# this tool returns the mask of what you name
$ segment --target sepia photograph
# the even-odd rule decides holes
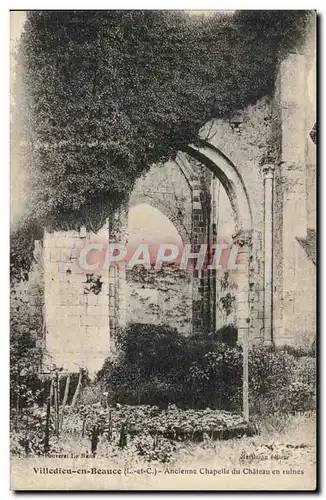
[[[11,10],[10,15],[10,486],[11,490],[212,491],[315,491],[317,487],[316,433],[317,383],[316,221],[318,124],[316,115],[317,11],[305,10]]]

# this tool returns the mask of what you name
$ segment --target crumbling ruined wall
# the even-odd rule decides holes
[[[187,271],[180,271],[177,266],[163,267],[160,271],[152,269],[148,271],[142,266],[126,271],[126,296],[127,312],[126,319],[127,323],[137,322],[155,324],[165,324],[176,328],[187,335],[192,332],[192,306],[193,292],[192,275]],[[175,162],[169,162],[163,165],[154,165],[147,174],[138,180],[131,194],[128,205],[129,210],[135,207],[146,205],[144,210],[138,212],[136,227],[143,227],[146,232],[146,206],[149,205],[165,216],[173,225],[181,238],[180,242],[181,246],[192,241],[193,220],[192,215],[192,192],[185,176]],[[153,235],[160,242],[179,244],[176,238],[172,233],[165,234],[161,225]],[[128,238],[132,238],[134,229],[128,226]],[[161,220],[157,217],[158,226]]]
[[[214,149],[204,167],[184,152],[178,155],[176,162],[154,167],[137,182],[123,217],[118,214],[117,219],[128,237],[126,217],[129,209],[141,203],[146,203],[157,208],[172,222],[184,243],[207,243],[230,238],[238,243],[249,272],[208,273],[178,274],[170,267],[159,273],[148,273],[141,284],[136,275],[114,269],[87,277],[77,264],[78,251],[92,235],[82,230],[45,233],[43,246],[46,347],[54,362],[74,371],[83,364],[92,370],[99,369],[110,349],[110,343],[118,326],[131,322],[168,323],[186,334],[201,331],[205,314],[214,311],[215,328],[234,323],[239,332],[239,341],[248,330],[250,342],[264,342],[265,298],[264,264],[271,250],[273,261],[272,289],[273,297],[273,343],[309,346],[315,336],[316,322],[316,288],[315,259],[310,250],[316,233],[315,206],[316,170],[315,146],[309,134],[315,121],[314,101],[308,98],[308,75],[311,69],[306,53],[289,55],[280,65],[273,99],[264,98],[226,119],[215,119],[205,125],[200,132],[201,138]],[[225,186],[225,176],[217,168],[220,162],[230,162],[244,193],[239,196],[238,215],[250,210],[250,225],[239,231],[230,202],[230,186]],[[268,158],[274,185],[272,250],[264,246],[264,228],[266,224],[266,205],[264,185],[264,166]],[[121,241],[105,227],[102,234],[108,240]]]
[[[109,316],[108,304],[109,284],[108,272],[99,274],[88,272],[80,268],[78,261],[80,251],[95,235],[82,231],[67,231],[45,232],[43,243],[43,254],[45,301],[46,339],[46,350],[49,356],[48,363],[73,371],[78,371],[79,367],[86,366],[91,372],[100,369],[109,351],[109,330],[108,326]]]
[[[127,321],[131,323],[145,323],[161,325],[165,325],[176,329],[183,334],[188,335],[192,334],[192,274],[188,270],[182,271],[176,266],[165,266],[159,271],[153,270],[146,270],[142,267],[138,269],[137,267],[126,273],[127,281]]]
[[[249,300],[249,318],[244,317],[240,320],[238,311],[237,318],[237,325],[240,329],[249,327],[249,337],[252,342],[258,342],[262,340],[264,323],[263,299],[264,295],[264,264],[263,243],[264,221],[264,191],[262,169],[262,164],[270,149],[273,139],[272,103],[269,98],[264,98],[227,119],[216,119],[204,126],[201,132],[201,137],[206,140],[214,146],[233,163],[242,180],[248,195],[248,199],[251,211],[252,225],[252,231],[250,236],[248,260],[249,272],[248,294]],[[248,285],[234,283],[241,278],[240,273],[234,274],[234,281],[231,287],[230,294],[235,294],[234,289]]]
[[[169,162],[162,165],[154,165],[146,175],[142,177],[137,181],[129,199],[128,206],[129,209],[143,203],[145,203],[157,209],[171,221],[179,233],[184,244],[191,241],[192,233],[192,196],[191,189],[183,173],[175,162]]]
[[[276,146],[275,188],[276,198],[274,213],[274,340],[278,345],[284,343],[309,347],[315,339],[316,331],[316,286],[315,247],[316,229],[316,147],[311,138],[310,133],[316,121],[315,56],[315,27],[313,25],[300,54],[291,54],[281,63],[275,86],[273,106],[275,121],[274,142]]]

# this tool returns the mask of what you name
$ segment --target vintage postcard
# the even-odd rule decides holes
[[[92,10],[10,11],[11,111],[11,276],[10,363],[11,489],[20,490],[316,490],[316,164],[318,128],[316,121],[316,11],[273,10],[245,11]]]

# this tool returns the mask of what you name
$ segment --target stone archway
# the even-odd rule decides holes
[[[120,222],[109,230],[111,242],[120,241],[125,245],[131,236],[128,227],[129,215],[132,209],[144,204],[158,211],[172,223],[181,239],[183,245],[191,243],[193,203],[192,187],[184,173],[175,162],[168,162],[163,166],[153,165],[147,174],[137,181],[126,204],[115,215],[115,220]],[[131,317],[127,302],[129,294],[127,282],[131,278],[127,274],[125,269],[110,268],[109,273],[110,290],[109,303],[109,334],[114,343],[115,333],[118,327],[122,327],[129,321]],[[187,334],[191,333],[192,317],[192,311],[188,311],[184,320],[190,327],[182,325],[180,330]],[[185,271],[179,270],[176,274],[178,275],[176,281],[180,282],[179,272],[189,275],[189,270]],[[190,282],[189,299],[192,300],[192,291]],[[174,326],[180,326],[180,321]],[[171,282],[171,275],[167,281]],[[187,282],[184,286],[188,289]],[[171,294],[176,294],[174,289]],[[181,296],[185,295],[182,290]],[[187,297],[185,303],[189,302]]]
[[[236,311],[238,335],[239,342],[249,334],[251,319],[249,303],[250,287],[250,262],[252,258],[252,217],[248,194],[243,180],[237,168],[222,152],[208,142],[202,141],[199,146],[190,145],[183,149],[185,153],[196,160],[209,169],[220,182],[224,188],[231,205],[234,222],[235,232],[230,236],[234,244],[238,246],[244,268],[237,273]],[[212,303],[211,290],[214,289],[217,276],[215,271],[201,271],[198,276],[200,284],[197,288],[196,293],[200,290],[200,294],[197,298],[197,315],[202,315],[202,304],[206,302],[210,308],[215,308],[214,315],[216,311],[216,296]],[[179,157],[192,188],[194,200],[200,200],[200,184],[192,166],[180,152]],[[214,328],[216,324],[215,320],[208,319],[209,328]],[[196,224],[193,229],[195,234],[192,235],[193,241],[197,241]],[[200,330],[203,326],[199,318],[196,328]],[[192,319],[196,324],[196,305]],[[197,207],[199,212],[203,210],[203,206]],[[195,206],[192,211],[196,212]],[[212,240],[212,237],[207,240]]]
[[[150,259],[153,266],[141,265],[125,270],[126,320],[127,324],[136,323],[144,323],[156,325],[165,325],[171,328],[175,328],[184,335],[190,335],[192,331],[192,269],[180,269],[179,261],[174,261],[157,269],[154,265],[158,249],[161,244],[172,244],[178,247],[180,257],[185,243],[177,227],[171,219],[159,209],[160,203],[156,203],[155,207],[144,202],[141,196],[133,196],[131,206],[129,205],[127,234],[131,252],[142,243],[148,244]],[[178,226],[183,229],[182,225]]]
[[[184,149],[186,153],[193,157],[208,168],[219,180],[222,184],[229,198],[233,211],[236,229],[236,233],[245,232],[250,232],[252,229],[252,218],[248,195],[245,185],[240,173],[232,162],[219,150],[216,147],[205,141],[202,141],[200,146],[189,145]]]
[[[184,185],[189,197],[189,207],[191,211],[191,235],[186,231],[178,219],[173,216],[173,210],[167,210],[166,206],[162,201],[162,193],[155,190],[157,180],[152,184],[153,189],[150,196],[141,189],[136,188],[129,200],[128,209],[140,203],[147,203],[159,210],[175,225],[184,243],[198,244],[207,243],[209,245],[217,241],[213,223],[208,228],[205,211],[207,206],[212,203],[211,199],[204,195],[202,180],[202,166],[206,168],[222,185],[229,201],[234,222],[235,231],[230,236],[230,241],[238,246],[241,259],[244,269],[236,274],[236,320],[239,340],[253,328],[249,304],[250,286],[250,269],[252,234],[252,217],[248,194],[242,177],[235,165],[218,148],[203,140],[199,146],[190,145],[177,155],[176,163],[185,181]],[[193,282],[193,310],[192,317],[193,333],[199,333],[204,330],[212,330],[216,328],[216,312],[217,308],[216,285],[217,276],[215,271],[209,270],[194,271]],[[189,157],[195,160],[194,164],[189,161]]]
[[[179,234],[184,244],[190,243],[191,237],[184,226],[181,222],[179,218],[175,216],[171,212],[167,210],[167,205],[163,204],[161,200],[155,198],[155,202],[149,200],[147,196],[143,194],[138,194],[135,196],[132,195],[129,201],[128,206],[129,212],[133,208],[139,205],[144,204],[149,205],[156,209],[160,212],[168,219],[172,222]]]
[[[46,339],[46,347],[58,365],[70,366],[67,360],[71,359],[76,361],[72,354],[76,348],[77,338],[80,361],[95,369],[100,367],[115,339],[115,333],[118,326],[124,326],[126,320],[125,273],[123,269],[112,267],[100,275],[101,287],[98,294],[89,291],[90,285],[85,274],[78,266],[78,252],[94,237],[82,227],[79,231],[44,233],[44,267],[45,299],[47,306],[45,316],[47,332]],[[184,240],[196,244],[203,243],[203,237],[207,237],[203,207],[210,203],[209,197],[205,197],[200,177],[203,171],[198,168],[198,163],[220,180],[230,200],[235,222],[236,231],[233,236],[234,242],[239,244],[242,253],[247,262],[246,273],[239,274],[237,294],[237,324],[239,340],[249,333],[250,339],[255,330],[261,338],[262,319],[257,317],[261,312],[261,303],[258,302],[260,310],[251,311],[254,298],[249,294],[258,293],[251,289],[251,250],[252,230],[250,205],[244,183],[236,167],[219,151],[210,144],[201,144],[200,147],[188,146],[187,153],[194,159],[194,164],[180,153],[177,160],[181,162],[179,180],[187,191],[188,200],[192,223],[190,240],[183,234]],[[195,332],[202,332],[202,316],[208,310],[215,310],[214,295],[208,296],[209,285],[216,278],[213,273],[199,271],[193,282],[192,307],[192,324]],[[126,207],[122,207],[113,217],[120,227],[117,231],[108,223],[102,230],[102,237],[111,242],[124,241],[123,236]],[[88,340],[91,336],[98,338],[98,352],[89,359]],[[66,341],[66,352],[64,360],[60,352],[63,337]],[[181,235],[183,230],[173,221]],[[69,346],[66,337],[73,339]],[[259,292],[259,302],[263,295]]]

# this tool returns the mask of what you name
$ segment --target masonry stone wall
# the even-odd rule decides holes
[[[202,129],[201,136],[223,153],[233,164],[237,170],[247,191],[251,211],[252,229],[250,247],[250,255],[248,255],[249,277],[249,283],[240,286],[248,286],[249,316],[249,337],[254,342],[261,341],[263,334],[263,319],[264,315],[263,306],[264,284],[263,262],[264,202],[263,178],[261,170],[261,165],[271,146],[273,130],[272,105],[270,99],[264,98],[226,120],[214,120]],[[245,324],[246,319],[244,317],[241,325]]]
[[[191,188],[188,183],[186,178],[178,166],[175,162],[169,162],[162,165],[156,165],[152,166],[148,173],[137,181],[129,199],[128,206],[129,210],[137,205],[145,203],[157,209],[171,221],[177,230],[184,244],[191,241],[192,225],[192,199]]]
[[[177,266],[171,265],[169,266],[163,266],[161,270],[146,270],[143,268],[135,268],[127,273],[127,322],[132,323],[146,323],[160,325],[175,328],[180,332],[189,336],[192,332],[192,274],[187,270],[180,270]]]
[[[276,203],[274,213],[274,308],[275,312],[274,325],[274,339],[277,344],[289,343],[307,346],[311,345],[316,335],[316,276],[315,257],[305,250],[308,244],[312,232],[315,236],[316,222],[316,147],[309,134],[316,120],[315,92],[314,83],[310,81],[311,72],[315,75],[315,27],[313,27],[300,54],[291,54],[282,62],[276,82],[274,102],[275,130],[275,142],[277,150],[275,177]]]
[[[80,231],[67,231],[45,232],[43,243],[44,286],[45,292],[46,348],[48,354],[47,363],[73,371],[78,371],[80,367],[87,367],[91,372],[100,369],[109,351],[109,336],[108,323],[109,319],[108,300],[109,286],[108,273],[94,274],[81,269],[78,264],[79,251],[95,236],[82,230]]]
[[[181,271],[175,266],[164,267],[159,271],[152,270],[148,271],[141,266],[126,272],[126,296],[127,312],[126,319],[127,323],[138,323],[164,324],[176,328],[184,334],[190,334],[192,330],[192,277],[188,271]],[[160,242],[184,245],[190,242],[192,237],[192,193],[186,178],[175,162],[169,162],[163,165],[153,165],[148,173],[137,181],[129,200],[128,205],[129,211],[138,206],[143,207],[143,211],[139,210],[136,225],[142,227],[146,226],[146,206],[150,205],[162,214],[171,222],[181,238],[179,243],[178,238],[170,233],[164,233],[164,228],[160,225],[161,219],[156,216],[158,226],[152,238]],[[133,228],[128,227],[128,238],[133,237]]]

